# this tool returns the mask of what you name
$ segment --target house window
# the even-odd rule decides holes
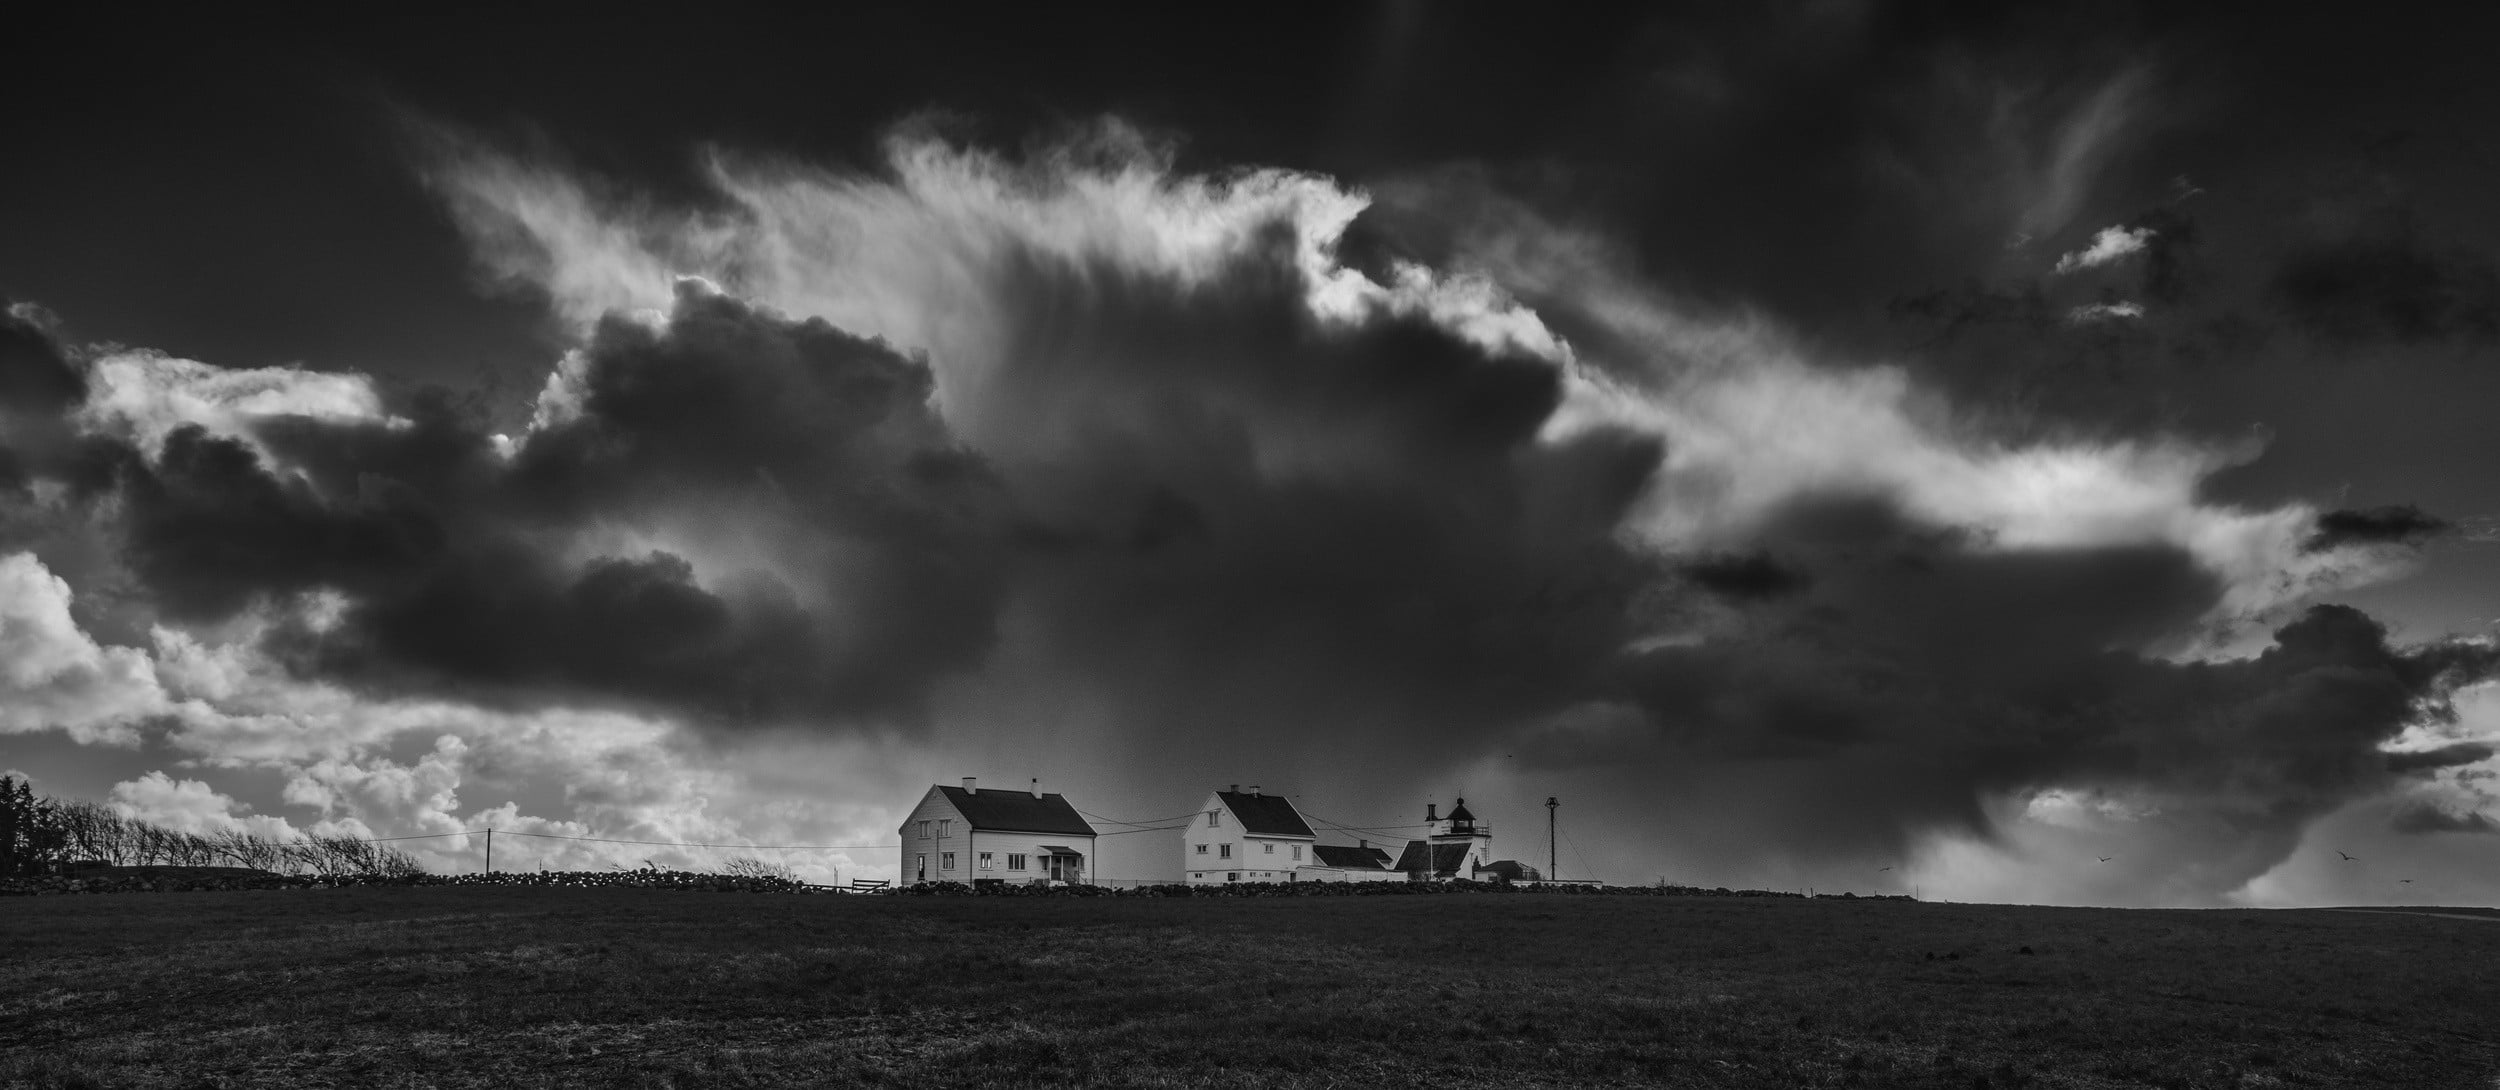
[[[950,871],[955,868],[956,852],[941,852],[941,871]]]
[[[994,869],[994,863],[993,852],[978,852],[978,869],[987,870]]]
[[[1208,845],[1204,843],[1199,843],[1195,845],[1196,854],[1206,854],[1208,849]]]
[[[919,879],[926,879],[928,856],[924,853],[918,853],[916,857],[916,874]]]
[[[1227,872],[1226,882],[1237,882],[1240,878],[1239,872]]]
[[[1007,869],[1011,871],[1021,871],[1027,869],[1028,854],[1010,853],[1007,858]]]
[[[1192,879],[1204,879],[1204,872],[1192,872]]]
[[[1274,849],[1275,845],[1272,843],[1265,843],[1263,846],[1265,854],[1274,854]]]
[[[937,835],[942,839],[951,835],[951,819],[940,819],[938,823]]]
[[[924,819],[917,822],[918,830],[918,836],[921,840],[930,838],[932,821]]]
[[[1225,844],[1220,846],[1219,854],[1221,858],[1230,859],[1233,854],[1233,845],[1229,844]]]
[[[1303,850],[1302,846],[1297,845],[1292,848],[1292,859],[1300,862],[1303,858]]]
[[[1212,810],[1207,813],[1208,819],[1208,827],[1213,828],[1220,827],[1221,810]]]

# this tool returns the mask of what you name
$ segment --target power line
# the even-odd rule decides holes
[[[453,832],[390,837],[376,837],[350,838],[372,843],[380,843],[459,836],[480,835],[485,830],[462,830]]]
[[[1601,881],[1592,866],[1590,866],[1583,852],[1579,849],[1566,830],[1556,825],[1565,843],[1573,848],[1575,856],[1582,863],[1584,872],[1589,875],[1591,879]]]
[[[1141,821],[1129,821],[1112,818],[1079,809],[1078,813],[1097,820],[1114,824],[1136,826],[1157,825],[1167,822],[1178,822],[1194,818],[1203,811],[1193,811],[1168,817]]]
[[[1303,815],[1333,828],[1342,831],[1374,834],[1385,839],[1397,839],[1401,834],[1396,830],[1427,829],[1431,827],[1429,823],[1408,825],[1358,826],[1341,823],[1307,811]]]
[[[1110,836],[1157,831],[1166,831],[1188,827],[1187,823],[1173,825],[1157,826],[1120,830],[1094,834],[1098,836]]]

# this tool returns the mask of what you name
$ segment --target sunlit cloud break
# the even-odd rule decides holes
[[[2121,225],[2102,228],[2087,248],[2062,255],[2053,268],[2054,273],[2063,274],[2107,265],[2144,250],[2155,237],[2155,231],[2148,227],[2131,228]]]

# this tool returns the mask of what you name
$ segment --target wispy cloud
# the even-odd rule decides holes
[[[2142,305],[2131,301],[2119,301],[2079,305],[2070,309],[2067,314],[2067,319],[2070,323],[2082,325],[2140,318],[2146,313]]]
[[[2107,227],[2098,232],[2086,248],[2062,255],[2054,265],[2053,273],[2064,274],[2107,265],[2144,250],[2157,235],[2150,227],[2127,227],[2122,225]]]

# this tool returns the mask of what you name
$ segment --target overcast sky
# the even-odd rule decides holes
[[[817,874],[891,875],[897,823],[930,782],[1043,783],[1093,815],[1151,826],[1225,784],[1257,784],[1376,840],[1461,796],[1497,830],[1495,855],[1545,864],[1544,797],[1561,797],[1564,876],[2019,901],[2159,905],[2500,902],[2500,486],[2490,408],[2500,402],[2500,83],[2487,74],[2489,29],[2374,8],[2369,23],[2100,5],[1969,15],[1947,6],[1816,3],[1570,14],[1444,4],[1332,5],[1214,17],[1106,7],[1019,16],[832,13],[69,28],[29,37],[6,70],[0,249],[0,769],[173,826],[403,836],[479,828],[620,839],[858,846],[759,853]],[[1175,833],[1106,837],[1098,874],[1177,874]],[[539,840],[499,864],[601,867],[663,850]],[[437,869],[474,868],[475,844],[409,841]]]

